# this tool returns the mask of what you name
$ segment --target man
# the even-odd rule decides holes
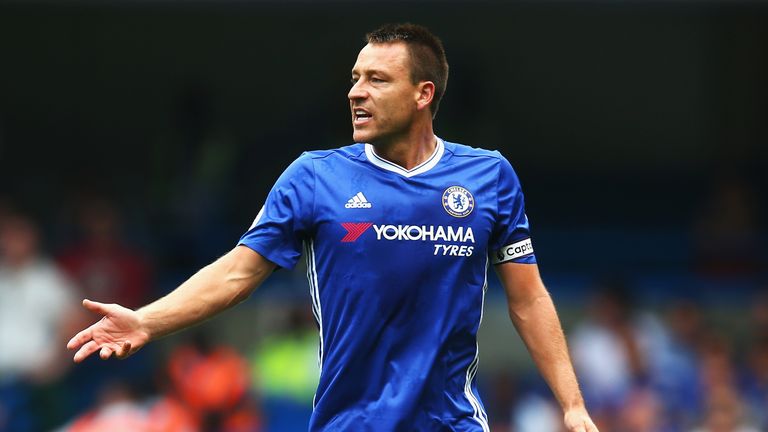
[[[84,301],[86,307],[106,317],[74,337],[68,346],[77,349],[76,362],[99,350],[102,358],[129,356],[147,342],[203,320],[245,299],[277,266],[292,268],[305,250],[314,313],[320,329],[319,362],[321,373],[309,430],[434,431],[441,430],[488,431],[488,421],[473,381],[478,361],[476,335],[481,319],[488,261],[493,261],[507,294],[511,318],[562,407],[569,432],[597,431],[587,414],[569,358],[564,337],[552,301],[540,279],[530,241],[520,185],[509,163],[500,154],[443,141],[433,134],[432,121],[446,87],[448,68],[441,42],[425,28],[409,24],[384,26],[370,34],[353,68],[349,98],[356,143],[339,149],[306,153],[289,166],[276,183],[253,224],[234,249],[193,276],[169,295],[135,312],[118,306]]]
[[[76,305],[76,300],[80,295],[76,288],[43,252],[39,246],[39,234],[36,225],[30,217],[22,212],[14,211],[5,212],[0,208],[0,430],[49,430],[56,423],[61,412],[55,409],[40,410],[41,402],[51,394],[59,391],[60,379],[70,365],[62,361],[61,350],[56,347],[63,343],[66,335],[82,324],[80,310]]]

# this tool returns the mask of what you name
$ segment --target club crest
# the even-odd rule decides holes
[[[442,198],[442,204],[447,213],[452,216],[462,218],[468,216],[473,211],[475,203],[473,195],[466,189],[460,186],[451,186],[444,191]]]

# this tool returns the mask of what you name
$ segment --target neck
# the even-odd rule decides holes
[[[428,128],[423,128],[417,132],[412,132],[401,138],[387,141],[372,143],[376,153],[380,157],[396,164],[408,170],[412,169],[426,160],[434,153],[437,143],[434,133],[430,124]]]

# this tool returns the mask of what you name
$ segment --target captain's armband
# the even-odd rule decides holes
[[[514,259],[532,255],[534,251],[533,250],[531,239],[529,238],[505,246],[493,252],[492,263],[495,264],[500,264]]]

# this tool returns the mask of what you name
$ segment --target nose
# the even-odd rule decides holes
[[[363,83],[362,78],[354,84],[349,91],[348,96],[348,100],[353,101],[363,99],[365,99],[368,95]]]

